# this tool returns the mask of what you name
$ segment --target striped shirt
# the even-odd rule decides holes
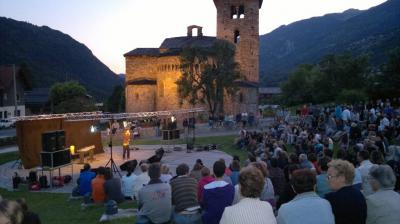
[[[171,186],[172,190],[172,203],[175,207],[175,212],[180,212],[186,209],[191,207],[198,206],[197,195],[197,181],[193,177],[185,176],[180,176],[170,181]]]

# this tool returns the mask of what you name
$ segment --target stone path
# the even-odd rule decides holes
[[[202,159],[203,163],[211,169],[213,164],[217,159],[224,158],[228,165],[232,160],[231,156],[223,152],[215,150],[216,151],[207,151],[187,153],[184,145],[178,145],[185,150],[181,151],[173,151],[170,153],[165,153],[161,163],[167,164],[170,166],[170,170],[174,173],[177,166],[182,163],[186,163],[192,168],[197,158],[198,159]],[[12,190],[12,177],[16,171],[20,176],[25,178],[31,170],[37,170],[39,176],[42,173],[39,168],[29,169],[25,169],[11,168],[15,161],[11,161],[0,166],[0,187]],[[41,192],[64,193],[70,193],[76,184],[76,181],[79,176],[79,172],[83,165],[81,164],[77,164],[78,160],[74,160],[72,165],[73,171],[72,173],[71,166],[61,168],[61,175],[73,175],[73,181],[63,187],[41,190]],[[156,149],[160,148],[160,145],[140,145],[135,146],[141,149],[137,151],[131,151],[131,159],[137,159],[138,161],[146,159],[153,155]],[[93,168],[106,165],[110,157],[109,149],[105,148],[105,153],[95,155],[95,161],[90,163]],[[118,167],[125,161],[122,158],[122,147],[113,147],[113,158]],[[43,173],[48,176],[48,180],[50,180],[48,172]],[[136,168],[136,173],[140,173],[139,168]],[[58,175],[58,170],[52,174]]]

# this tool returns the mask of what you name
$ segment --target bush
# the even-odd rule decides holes
[[[350,90],[342,90],[338,95],[336,98],[336,101],[340,103],[347,103],[351,104],[356,103],[362,101],[366,101],[368,98],[364,90],[359,90],[354,89]]]

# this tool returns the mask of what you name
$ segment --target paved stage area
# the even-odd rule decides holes
[[[197,159],[201,159],[205,165],[211,169],[214,162],[221,158],[225,159],[227,165],[231,163],[232,157],[225,153],[218,150],[187,153],[184,145],[176,145],[184,149],[181,151],[173,151],[169,153],[165,153],[161,162],[170,166],[170,171],[174,173],[177,166],[181,163],[187,163],[191,169]],[[0,166],[0,187],[8,189],[12,189],[12,177],[16,171],[20,176],[25,178],[31,170],[37,170],[39,176],[42,173],[39,168],[26,170],[27,169],[18,169],[17,167],[11,168],[15,161],[7,163]],[[72,167],[69,166],[61,168],[61,175],[73,174],[73,181],[63,187],[59,187],[51,189],[46,189],[40,191],[59,193],[70,193],[75,185],[81,168],[83,167],[83,164],[78,164],[79,159],[74,159]],[[160,145],[140,145],[136,146],[141,149],[137,151],[131,151],[130,159],[137,159],[138,161],[146,159],[153,155],[155,150],[161,147]],[[108,148],[105,148],[105,153],[95,155],[95,161],[89,163],[94,168],[105,165],[111,156]],[[122,158],[122,146],[113,147],[113,158],[118,167],[125,161]],[[135,173],[140,173],[140,170],[137,166]],[[44,172],[48,177],[48,181],[50,180],[49,176],[49,172]],[[55,170],[53,175],[58,175],[58,170]]]

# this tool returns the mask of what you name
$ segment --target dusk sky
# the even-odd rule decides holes
[[[125,73],[125,62],[123,54],[135,48],[142,47],[158,47],[166,37],[186,36],[186,27],[193,24],[203,26],[203,35],[216,36],[216,10],[212,0],[0,0],[0,16],[22,21],[26,21],[39,26],[45,25],[69,35],[92,50],[93,54],[116,73]],[[268,33],[282,25],[287,24],[303,19],[335,12],[341,12],[350,8],[366,9],[384,2],[386,0],[264,0],[260,15],[260,34]]]

